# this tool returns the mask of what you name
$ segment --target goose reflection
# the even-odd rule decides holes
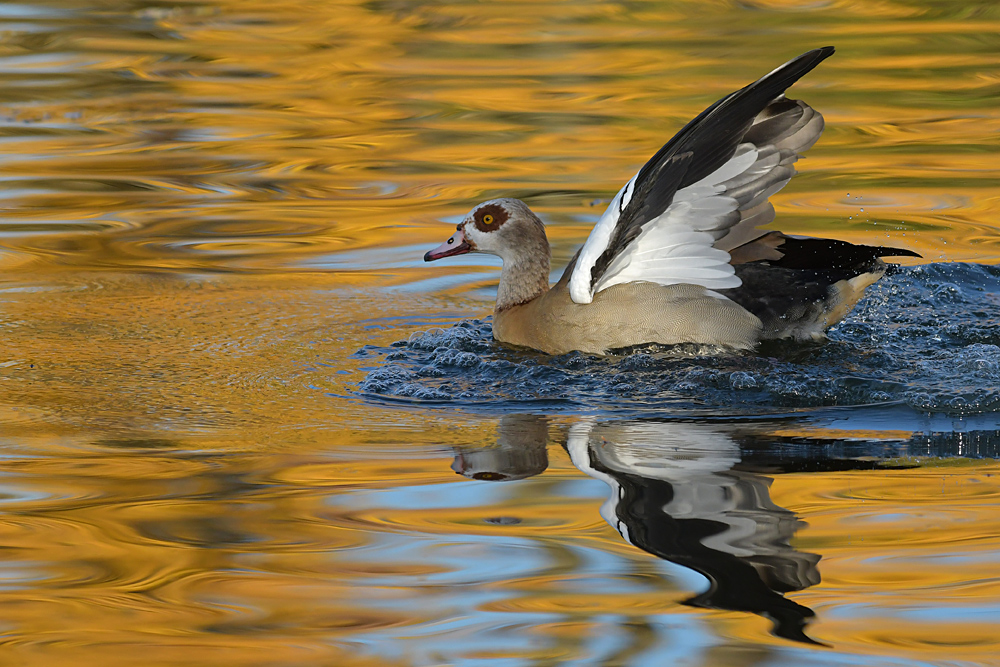
[[[709,589],[683,602],[697,607],[750,612],[772,619],[776,636],[816,644],[803,630],[815,612],[786,598],[783,594],[819,584],[818,555],[800,552],[788,542],[803,523],[791,512],[772,503],[768,491],[771,479],[763,475],[733,469],[741,462],[740,447],[726,428],[713,425],[651,421],[600,422],[585,419],[570,426],[564,445],[574,465],[584,473],[606,483],[612,491],[600,510],[603,518],[631,544],[658,557],[695,570],[709,579]],[[452,468],[469,478],[494,481],[519,479],[543,472],[547,465],[548,422],[543,416],[507,414],[500,423],[496,447],[462,452],[456,455]]]

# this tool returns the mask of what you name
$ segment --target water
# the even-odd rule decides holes
[[[987,665],[998,664],[1000,443],[1000,253],[996,204],[1000,11],[988,2],[859,2],[474,3],[145,2],[47,1],[0,4],[0,444],[0,641],[5,665],[303,665]],[[606,359],[577,354],[554,358],[496,346],[488,331],[498,264],[478,255],[425,264],[420,260],[475,203],[496,196],[521,196],[546,219],[557,271],[585,238],[607,199],[670,134],[707,104],[802,51],[829,43],[839,52],[792,90],[826,115],[827,131],[775,202],[783,231],[910,247],[925,255],[885,277],[825,344],[770,344],[750,355],[689,348],[636,350]]]

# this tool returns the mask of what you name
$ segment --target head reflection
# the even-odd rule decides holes
[[[498,428],[496,448],[462,450],[456,453],[451,467],[457,473],[473,479],[488,481],[505,481],[521,479],[542,473],[547,467],[548,422],[546,418],[537,415],[509,414],[502,417]]]
[[[782,596],[819,583],[818,555],[796,551],[788,541],[803,524],[793,513],[774,504],[769,496],[770,477],[735,469],[741,461],[740,447],[724,426],[675,422],[637,421],[598,423],[595,419],[573,423],[563,442],[574,465],[586,474],[607,483],[611,492],[600,513],[628,542],[656,556],[698,571],[709,579],[709,589],[684,602],[692,606],[750,612],[772,619],[776,636],[815,644],[802,630],[815,612]],[[459,452],[451,468],[469,478],[494,481],[520,479],[543,472],[547,465],[548,419],[534,415],[505,415],[500,422],[496,447]]]

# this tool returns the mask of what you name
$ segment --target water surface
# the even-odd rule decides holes
[[[0,637],[5,665],[190,665],[997,665],[1000,403],[1000,247],[997,223],[1000,11],[991,3],[925,1],[533,3],[122,2],[47,0],[0,4],[0,439]],[[913,248],[924,255],[888,275],[824,345],[773,344],[747,355],[691,348],[637,350],[607,359],[575,354],[553,359],[493,343],[489,317],[498,274],[494,260],[471,256],[425,265],[421,259],[475,203],[499,195],[525,199],[547,222],[557,271],[582,242],[610,196],[683,123],[711,102],[804,50],[830,43],[839,51],[792,90],[826,115],[828,129],[775,202],[782,231]]]

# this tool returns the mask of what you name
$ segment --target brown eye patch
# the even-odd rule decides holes
[[[479,231],[486,232],[492,231],[500,227],[509,217],[507,211],[499,204],[489,204],[479,207],[474,214],[474,222],[476,227]]]

